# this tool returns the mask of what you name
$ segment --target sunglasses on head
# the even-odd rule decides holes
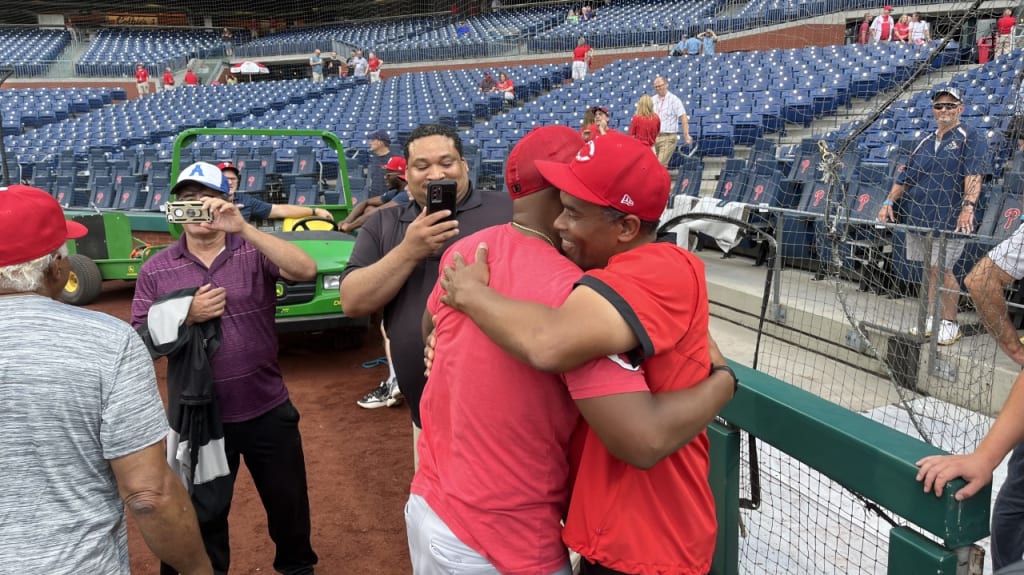
[[[956,108],[961,104],[958,103],[933,103],[933,109],[938,110],[952,110]]]

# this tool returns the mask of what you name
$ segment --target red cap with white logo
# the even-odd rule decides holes
[[[667,170],[660,164],[650,147],[627,135],[613,131],[584,145],[569,164],[538,160],[536,164],[543,177],[558,189],[581,200],[601,206],[612,207],[627,214],[632,214],[645,221],[658,221],[667,205],[671,184],[671,180]]]

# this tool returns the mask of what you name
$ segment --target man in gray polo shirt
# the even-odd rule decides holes
[[[505,193],[474,190],[470,184],[468,166],[462,154],[462,140],[454,129],[442,125],[429,124],[416,127],[405,143],[408,191],[414,201],[404,206],[375,212],[362,227],[342,277],[340,296],[347,313],[355,318],[382,310],[399,386],[409,405],[414,428],[414,442],[420,427],[419,402],[426,380],[424,376],[422,322],[427,299],[438,278],[440,256],[456,238],[501,223],[507,223],[511,217],[511,200]],[[444,179],[456,180],[458,186],[456,214],[448,214],[447,209],[427,216],[425,208],[427,182]],[[385,382],[371,393],[391,393]]]
[[[690,133],[687,113],[681,100],[674,94],[668,91],[668,80],[661,76],[656,76],[653,85],[655,92],[653,99],[655,113],[660,117],[661,129],[655,141],[655,151],[662,166],[667,167],[678,142],[680,131],[686,144],[692,145],[693,141]]]

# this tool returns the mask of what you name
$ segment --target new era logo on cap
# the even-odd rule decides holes
[[[546,180],[562,191],[581,200],[601,206],[612,207],[624,213],[634,215],[645,221],[657,221],[666,207],[671,185],[670,176],[649,147],[629,136],[618,132],[610,132],[600,138],[587,142],[577,153],[574,159],[567,164],[544,161],[536,161],[537,167]]]
[[[228,194],[230,189],[227,180],[217,166],[206,162],[197,162],[188,166],[181,171],[174,187],[172,188],[171,193],[176,195],[181,187],[188,182],[196,182],[206,187],[226,195]]]

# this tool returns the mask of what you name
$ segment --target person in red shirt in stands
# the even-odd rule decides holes
[[[585,38],[581,36],[578,40],[577,46],[573,51],[572,74],[573,81],[581,81],[585,79],[587,72],[589,68],[592,56],[592,48],[586,42]]]
[[[996,30],[997,36],[996,43],[995,58],[1005,54],[1009,54],[1013,31],[1016,24],[1016,19],[1012,14],[1012,10],[1008,8],[1004,10],[1002,17],[997,20]]]
[[[585,112],[580,132],[585,142],[602,136],[612,131],[608,124],[610,117],[607,107],[599,106],[593,106]]]
[[[367,60],[370,79],[370,82],[381,82],[380,70],[382,65],[382,60],[377,57],[374,52],[370,51],[368,60]]]
[[[199,80],[197,76],[191,68],[188,68],[184,77],[184,81],[186,86],[196,86],[199,84]]]
[[[503,265],[498,261],[488,262],[486,245],[479,246],[472,266],[455,254],[441,276],[442,302],[466,314],[498,346],[525,363],[544,371],[563,372],[595,358],[622,353],[632,365],[642,365],[651,394],[693,388],[712,373],[729,368],[710,364],[707,289],[702,262],[691,253],[671,243],[654,241],[658,220],[667,202],[672,180],[647,146],[628,136],[614,132],[587,143],[569,164],[537,160],[536,166],[546,181],[561,191],[562,211],[555,222],[564,254],[587,272],[559,308],[506,298],[487,285],[488,265]],[[590,427],[586,433],[562,540],[585,558],[582,574],[703,575],[710,570],[717,528],[714,502],[708,479],[708,438],[702,426],[696,436],[666,457],[626,463],[621,444]],[[617,404],[605,406],[620,413],[637,413],[649,399],[634,393],[620,393]],[[625,415],[624,422],[638,419]]]
[[[872,36],[870,27],[872,22],[871,14],[866,13],[858,28],[858,43],[864,45],[868,44],[871,40]]]
[[[654,143],[660,130],[660,117],[654,112],[653,101],[650,95],[645,93],[640,98],[637,104],[636,113],[632,118],[630,127],[629,134],[654,150]]]
[[[515,99],[514,90],[514,82],[508,78],[509,77],[503,72],[499,74],[497,83],[495,86],[495,90],[503,93],[505,100],[511,101]]]
[[[138,92],[140,97],[144,96],[150,92],[149,80],[149,76],[148,72],[142,63],[138,63],[134,74],[136,81]]]
[[[162,80],[163,84],[163,88],[165,91],[169,90],[173,90],[175,87],[175,82],[171,67],[167,67],[164,72]]]

